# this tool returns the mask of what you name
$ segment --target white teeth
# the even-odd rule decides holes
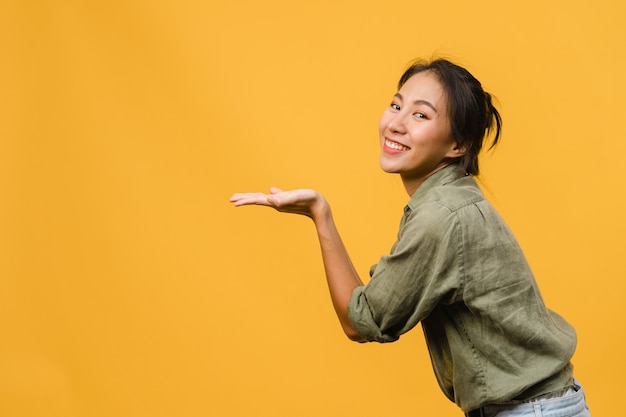
[[[409,150],[410,148],[401,144],[389,140],[385,140],[385,145],[392,149],[405,151],[403,150]]]

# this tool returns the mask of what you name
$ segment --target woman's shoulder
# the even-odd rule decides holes
[[[426,193],[422,193],[418,198],[412,198],[405,215],[405,220],[402,224],[401,231],[413,235],[417,233],[423,236],[444,236],[454,232],[463,223],[474,216],[464,212],[469,211],[474,211],[472,208],[486,200],[472,177],[466,176],[450,182],[431,187]]]
[[[473,177],[468,175],[453,180],[430,188],[427,192],[423,194],[416,199],[412,199],[411,210],[418,212],[432,212],[436,206],[451,212],[455,212],[467,206],[475,204],[486,199]]]

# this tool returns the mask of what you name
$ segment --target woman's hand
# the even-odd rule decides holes
[[[275,187],[271,187],[270,194],[256,193],[236,193],[229,199],[235,206],[254,205],[261,205],[271,207],[280,212],[290,213],[304,215],[313,219],[314,221],[328,211],[328,204],[322,195],[317,191],[310,189],[299,189],[288,191],[284,191]]]

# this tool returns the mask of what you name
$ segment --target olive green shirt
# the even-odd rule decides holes
[[[483,195],[473,177],[460,173],[456,164],[452,164],[430,176],[413,195],[405,209],[397,239],[389,255],[382,256],[378,264],[371,268],[371,282],[354,290],[349,305],[349,317],[356,331],[368,341],[393,342],[421,321],[437,381],[446,396],[466,412],[491,403],[527,398],[561,389],[570,385],[573,379],[570,361],[576,346],[576,332],[565,320],[545,306],[534,278],[521,249],[508,227]]]

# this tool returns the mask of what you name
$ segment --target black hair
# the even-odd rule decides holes
[[[470,73],[465,69],[444,59],[438,59],[431,61],[418,60],[412,63],[402,76],[398,84],[398,91],[407,80],[417,73],[428,71],[436,75],[442,84],[448,100],[448,112],[450,121],[452,138],[466,151],[459,159],[460,166],[467,174],[474,175],[479,174],[478,155],[483,145],[484,140],[493,130],[494,136],[489,149],[493,148],[497,144],[501,134],[502,122],[501,116],[492,103],[492,96],[483,90],[481,83]]]

